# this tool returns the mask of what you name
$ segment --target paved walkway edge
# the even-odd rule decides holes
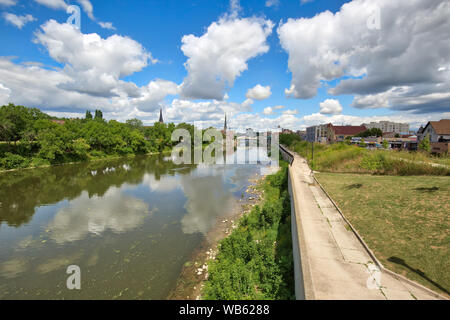
[[[382,271],[391,275],[395,277],[399,278],[415,287],[425,291],[431,295],[441,300],[448,300],[447,298],[440,294],[414,281],[392,271],[388,269],[379,261],[360,235],[350,222],[345,216],[339,207],[332,198],[315,176],[313,172],[314,179],[319,186],[333,204],[342,217],[349,226],[360,242],[366,250],[367,252],[377,265]]]
[[[292,180],[291,171],[289,168],[288,172],[290,200],[291,200],[291,221],[294,262],[295,282],[296,300],[315,300],[314,291],[308,254],[305,242],[304,233],[298,212],[300,212],[298,204],[294,195],[296,191],[295,192],[294,186],[291,182]]]

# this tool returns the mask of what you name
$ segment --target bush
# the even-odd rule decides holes
[[[227,300],[248,299],[295,299],[293,267],[292,242],[290,220],[290,201],[287,189],[287,163],[281,162],[282,168],[278,173],[268,176],[264,184],[265,198],[262,207],[255,206],[252,211],[241,219],[239,226],[229,237],[221,241],[219,245],[219,251],[214,261],[209,263],[209,278],[205,286],[203,293],[205,299]]]
[[[5,156],[0,159],[0,167],[7,170],[19,168],[24,168],[28,166],[30,162],[30,159],[27,159],[19,155],[7,152],[6,154],[5,152]]]

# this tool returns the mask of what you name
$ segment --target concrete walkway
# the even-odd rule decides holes
[[[334,205],[313,178],[312,173],[305,160],[296,154],[290,170],[291,187],[296,215],[296,224],[298,228],[298,240],[300,244],[301,260],[306,299],[332,300],[375,299],[381,300],[390,299],[398,300],[413,299],[434,299],[438,298],[429,291],[384,271],[379,271],[373,260]]]

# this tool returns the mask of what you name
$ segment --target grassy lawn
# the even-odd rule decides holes
[[[317,178],[342,210],[345,215],[358,231],[383,265],[388,268],[436,291],[450,296],[450,177],[428,176],[384,176],[353,174],[327,173],[318,173]]]

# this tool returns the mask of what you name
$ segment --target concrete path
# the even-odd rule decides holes
[[[332,300],[375,299],[383,300],[388,299],[400,300],[409,299],[434,299],[438,298],[426,290],[378,269],[369,254],[327,196],[315,182],[310,169],[304,159],[296,155],[290,170],[291,186],[294,199],[296,215],[296,224],[298,228],[298,237],[300,244],[302,270],[305,288],[306,299]]]

